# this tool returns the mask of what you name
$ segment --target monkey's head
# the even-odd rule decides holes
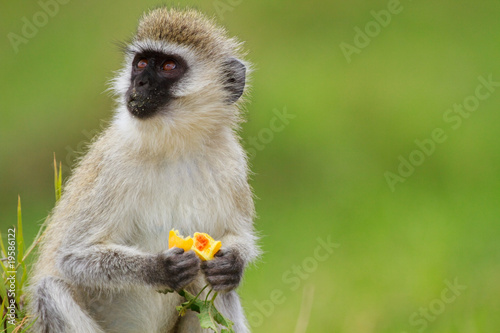
[[[130,116],[140,122],[156,121],[160,118],[171,123],[175,120],[186,123],[209,118],[218,121],[238,119],[238,107],[230,107],[236,104],[244,92],[247,69],[247,65],[241,60],[240,43],[233,38],[227,37],[226,31],[198,12],[190,9],[184,10],[158,8],[144,15],[140,21],[137,32],[131,43],[126,46],[126,65],[114,82],[114,87],[120,98],[121,105],[126,107]]]

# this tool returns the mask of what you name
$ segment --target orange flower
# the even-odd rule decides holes
[[[196,232],[194,235],[194,243],[192,248],[195,252],[203,261],[212,260],[214,256],[219,250],[221,246],[221,241],[215,241],[212,237],[205,233],[200,233]]]
[[[176,247],[184,249],[184,251],[190,251],[193,246],[194,240],[190,237],[185,237],[187,238],[177,235],[178,231],[173,229],[169,232],[169,249],[175,246]]]

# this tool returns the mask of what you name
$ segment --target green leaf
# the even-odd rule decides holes
[[[212,291],[211,289],[203,301],[198,298],[208,285],[206,285],[196,296],[183,289],[177,292],[187,300],[178,306],[176,308],[180,316],[184,316],[188,310],[196,312],[200,322],[200,327],[213,330],[215,333],[220,331],[219,325],[226,327],[220,332],[234,333],[232,326],[235,324],[230,320],[224,317],[217,309],[214,304],[215,298],[217,297],[217,293],[215,293],[211,300],[208,301],[208,296]]]
[[[205,288],[203,288],[196,296],[190,293],[183,289],[179,291],[178,290],[179,295],[183,296],[187,301],[176,307],[177,311],[178,311],[180,316],[184,316],[187,310],[191,310],[199,313],[200,311],[200,306],[202,306],[201,302],[198,298],[198,297]]]
[[[231,332],[233,332],[232,327],[234,324],[232,321],[224,317],[216,308],[214,304],[214,301],[217,294],[213,297],[213,298],[208,304],[209,313],[212,318],[219,324],[223,326],[228,328]]]
[[[200,323],[200,327],[210,329],[218,333],[219,329],[218,323],[219,324],[227,328],[226,332],[230,332],[234,333],[232,327],[234,324],[232,321],[224,317],[216,308],[214,304],[214,299],[210,300],[212,301],[207,302],[203,302],[200,309],[200,313],[196,316],[198,316]]]
[[[199,314],[196,315],[198,316],[200,323],[200,327],[208,329],[211,329],[216,332],[218,331],[218,327],[214,319],[211,315],[209,310],[209,306],[204,306],[199,310],[201,310]]]

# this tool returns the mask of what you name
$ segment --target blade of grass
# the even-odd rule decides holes
[[[2,321],[0,322],[0,326],[5,326],[5,323],[7,319],[7,314],[5,311],[4,313],[5,298],[2,303],[1,310],[2,308]],[[2,330],[2,332],[6,332],[6,330]]]
[[[5,249],[5,247],[3,241],[3,236],[0,230],[0,244],[2,253],[2,257],[6,258],[7,257],[7,253]]]
[[[8,298],[7,297],[7,292],[5,282],[6,281],[2,279],[1,284],[1,292],[0,290],[2,301],[1,310],[0,310],[3,316],[5,308],[5,303]]]
[[[18,196],[17,218],[17,233],[16,237],[17,241],[18,261],[19,262],[21,262],[23,257],[24,257],[24,242],[23,231],[22,220],[21,201],[20,196]]]
[[[18,322],[16,326],[12,332],[12,333],[25,332],[33,325],[34,321],[31,322],[28,326],[23,328],[23,327],[29,319],[28,317],[24,317],[20,322]]]
[[[3,273],[2,276],[3,277],[1,282],[0,283],[1,284],[0,289],[0,297],[1,295],[3,301],[2,304],[2,315],[4,312],[4,304],[6,299],[8,299],[7,296],[6,283],[6,279],[8,276],[8,269],[5,265],[3,261],[0,261],[0,265],[2,269]],[[4,245],[2,235],[0,231],[0,245],[2,253],[2,255],[7,261],[8,255],[7,257],[7,252]]]
[[[59,171],[57,165],[56,156],[54,152],[54,178],[55,194],[56,202],[60,199],[62,191],[62,162],[59,163]]]
[[[56,202],[58,199],[58,177],[56,157],[55,152],[54,153],[54,180],[55,196]]]
[[[17,258],[17,267],[21,266],[22,270],[22,279],[16,279],[17,289],[16,297],[16,301],[19,302],[20,300],[20,296],[24,293],[22,292],[27,273],[26,265],[23,259],[24,257],[24,239],[23,230],[22,217],[21,200],[19,195],[18,198],[18,207],[17,211],[18,215],[17,224],[17,232],[16,236],[17,244],[17,249],[18,253]]]
[[[18,265],[23,263],[24,254],[25,246],[23,231],[22,217],[21,202],[20,196],[18,196],[18,203],[17,214],[18,212],[17,220],[16,241],[17,259]]]
[[[37,319],[31,321],[31,322],[26,328],[21,331],[21,333],[28,332],[28,330],[32,327],[36,320]]]
[[[45,233],[49,217],[47,217],[45,221],[42,224],[36,236],[35,237],[33,242],[28,249],[25,254],[23,261],[25,261],[34,248],[39,244],[43,237]]]
[[[23,231],[21,203],[20,196],[18,196],[17,219],[17,228],[14,228],[16,243],[17,256],[16,254],[17,264],[15,265],[17,276],[22,271],[21,279],[16,279],[16,291],[17,317],[21,319],[11,333],[20,332],[27,332],[35,321],[30,321],[29,326],[23,327],[29,321],[20,297],[24,295],[23,288],[27,279],[28,272],[26,262],[29,255],[32,251],[41,241],[44,236],[47,229],[47,224],[49,216],[40,227],[34,240],[27,250],[25,248],[25,241]],[[8,303],[6,284],[6,278],[9,274],[8,273],[14,270],[7,266],[2,262],[7,259],[7,252],[0,232],[0,248],[5,259],[0,260],[0,265],[3,271],[3,278],[0,282],[0,293],[2,300],[1,310],[3,319],[0,323],[6,325],[6,317],[4,311],[6,308],[5,304]],[[62,164],[60,161],[58,169],[55,153],[54,154],[54,181],[56,202],[60,199],[62,192]],[[2,332],[10,331],[6,326]]]
[[[60,160],[59,168],[57,184],[57,195],[56,202],[59,201],[60,198],[62,193],[62,163]]]
[[[2,253],[2,257],[6,260],[7,260],[7,252],[4,245],[3,241],[3,237],[0,231],[0,245]],[[5,265],[4,264],[3,259],[1,262],[0,260],[0,264],[1,266],[3,271],[6,272],[7,272],[7,269]]]

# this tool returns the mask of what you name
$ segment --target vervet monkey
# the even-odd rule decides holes
[[[125,64],[112,84],[119,101],[116,113],[110,125],[94,142],[66,184],[62,197],[54,210],[40,249],[30,285],[31,316],[36,319],[33,331],[50,333],[139,332],[201,332],[197,318],[192,312],[181,318],[174,307],[183,301],[178,294],[159,294],[157,290],[186,288],[196,293],[208,282],[214,290],[222,291],[215,301],[218,309],[234,323],[235,332],[249,332],[235,287],[239,286],[245,266],[258,256],[257,238],[253,227],[254,207],[252,193],[247,181],[247,160],[236,132],[242,119],[238,104],[243,93],[249,66],[242,58],[241,45],[235,38],[228,38],[225,31],[196,11],[158,8],[144,15],[140,21],[135,37],[125,48]],[[168,233],[175,227],[183,236],[203,231],[221,241],[223,246],[212,261],[201,262],[194,252],[175,248],[168,250]]]

